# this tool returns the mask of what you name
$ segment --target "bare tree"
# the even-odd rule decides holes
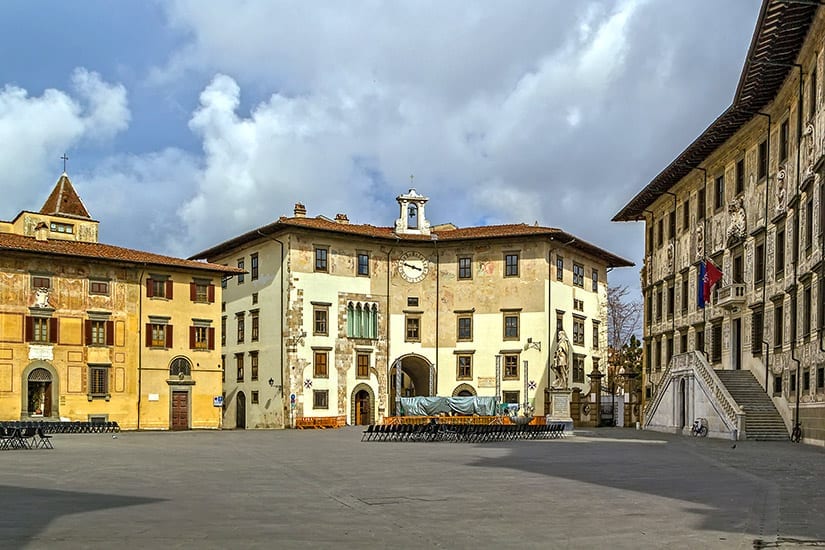
[[[631,290],[626,286],[608,286],[607,293],[607,318],[608,344],[611,349],[619,350],[629,343],[631,336],[635,335],[641,326],[642,305],[640,301],[634,301],[630,299]]]

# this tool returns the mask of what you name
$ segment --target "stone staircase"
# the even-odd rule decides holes
[[[776,441],[789,441],[789,432],[782,418],[776,409],[772,401],[750,371],[746,370],[715,370],[716,374],[735,401],[745,411],[746,427],[746,436],[748,440]]]

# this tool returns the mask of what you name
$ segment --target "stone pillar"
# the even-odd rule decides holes
[[[590,386],[591,406],[596,406],[596,426],[601,426],[601,381],[604,376],[595,365],[588,377],[590,378]]]

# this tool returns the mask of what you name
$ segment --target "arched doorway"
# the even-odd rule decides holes
[[[39,367],[32,370],[27,377],[27,386],[28,400],[27,412],[29,416],[39,416],[48,417],[52,415],[52,377],[50,372],[44,368]]]
[[[238,392],[236,399],[236,428],[241,429],[245,429],[246,425],[246,403],[245,394],[242,392]]]
[[[477,395],[475,389],[469,384],[464,383],[457,386],[453,391],[452,396],[455,397],[468,397]]]
[[[389,405],[392,415],[397,415],[396,406],[396,364],[400,365],[402,378],[401,389],[401,397],[435,396],[436,392],[435,381],[436,377],[434,367],[427,359],[421,356],[411,354],[400,358],[390,366],[388,381],[390,401]]]
[[[354,389],[352,402],[353,404],[353,421],[355,425],[368,425],[374,423],[374,399],[370,388],[364,385],[360,385]]]
[[[21,403],[21,417],[54,418],[59,416],[59,379],[53,366],[46,361],[38,360],[29,364],[22,372]]]

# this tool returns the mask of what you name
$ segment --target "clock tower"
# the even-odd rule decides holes
[[[430,224],[425,215],[425,204],[429,199],[417,193],[415,189],[411,187],[407,194],[398,196],[396,200],[398,201],[400,208],[400,217],[396,220],[395,227],[395,233],[402,234],[430,235]]]

